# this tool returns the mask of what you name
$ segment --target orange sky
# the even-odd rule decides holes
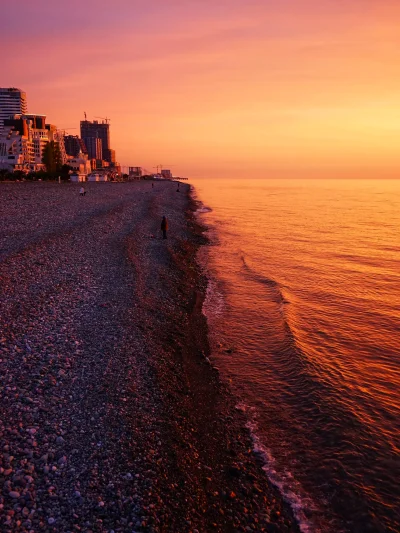
[[[47,114],[48,120],[63,128],[78,127],[85,110],[90,120],[97,115],[110,117],[112,145],[122,165],[140,165],[149,169],[159,163],[170,165],[174,173],[190,177],[247,177],[400,177],[400,2],[392,0],[201,0],[123,0],[83,2],[72,0],[66,3],[23,0],[14,6],[2,6],[6,10],[0,34],[0,49],[10,51],[1,61],[1,86],[17,86],[27,91],[29,111]]]

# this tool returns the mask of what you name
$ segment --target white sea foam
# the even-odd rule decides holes
[[[196,210],[195,214],[202,214],[210,212],[212,212],[212,209],[209,207],[202,205]]]
[[[283,497],[292,509],[297,522],[302,533],[322,533],[322,530],[311,521],[305,514],[319,511],[312,499],[305,494],[299,482],[294,478],[292,473],[288,469],[281,470],[271,452],[262,441],[258,433],[258,426],[256,420],[256,411],[254,407],[250,407],[240,401],[236,406],[237,409],[246,413],[250,419],[246,425],[250,432],[253,443],[253,449],[255,453],[262,457],[264,464],[263,469],[271,483],[276,486]]]
[[[202,312],[203,312],[207,319],[212,320],[222,315],[224,310],[224,300],[222,295],[219,291],[216,283],[212,279],[208,279],[208,283],[206,291],[206,295],[203,304]]]

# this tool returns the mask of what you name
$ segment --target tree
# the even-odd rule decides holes
[[[61,168],[59,174],[61,178],[61,180],[65,181],[69,179],[69,172],[74,169],[70,166],[66,164],[63,164]]]
[[[58,143],[54,141],[48,142],[43,151],[42,162],[46,167],[47,172],[51,174],[55,174],[61,170],[62,166],[62,162],[60,149]]]
[[[0,181],[4,181],[8,179],[10,179],[10,172],[6,169],[0,169]]]
[[[20,180],[24,179],[26,175],[24,171],[20,170],[15,170],[13,173],[13,179],[16,180]]]

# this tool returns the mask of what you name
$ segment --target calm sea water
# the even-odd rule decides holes
[[[255,448],[264,457],[266,473],[292,506],[303,532],[400,532],[400,181],[288,181],[243,179],[239,180],[198,180],[194,182],[195,193],[203,205],[199,216],[209,229],[210,245],[200,249],[199,258],[209,277],[209,286],[204,308],[209,323],[213,362],[238,398],[238,407],[247,411]]]

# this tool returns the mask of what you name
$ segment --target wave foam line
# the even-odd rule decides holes
[[[253,443],[253,451],[262,458],[264,464],[262,468],[266,474],[270,482],[277,488],[284,499],[292,509],[296,520],[302,533],[322,533],[322,530],[307,518],[306,513],[319,511],[317,507],[310,497],[300,495],[303,491],[299,482],[295,479],[290,471],[279,471],[276,461],[271,452],[262,442],[257,433],[258,426],[254,419],[254,414],[252,415],[253,420],[249,420],[246,425],[250,432]],[[240,403],[235,408],[248,413],[253,412],[255,409]]]

